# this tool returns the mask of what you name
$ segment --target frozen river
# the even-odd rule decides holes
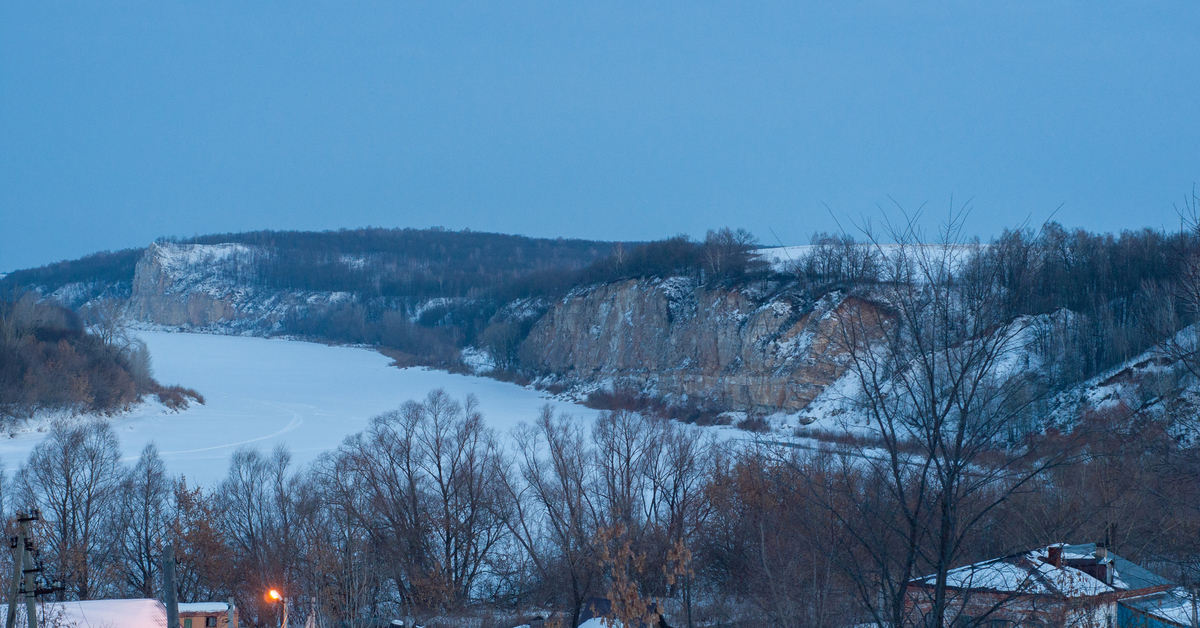
[[[147,442],[156,442],[171,474],[185,474],[190,483],[211,486],[223,478],[231,453],[245,444],[269,451],[282,442],[290,448],[296,464],[306,464],[339,445],[346,436],[366,428],[371,417],[395,408],[408,399],[421,399],[431,389],[442,388],[458,399],[472,392],[478,397],[488,425],[499,432],[506,432],[521,422],[532,422],[542,404],[553,403],[558,409],[591,419],[597,412],[578,405],[551,400],[538,391],[490,379],[415,368],[401,369],[389,366],[390,359],[371,350],[271,339],[182,333],[139,332],[151,351],[156,378],[165,385],[178,384],[198,390],[208,402],[178,413],[164,412],[159,403],[147,404],[111,420],[131,464]],[[45,435],[36,431],[0,441],[0,459],[10,475]]]

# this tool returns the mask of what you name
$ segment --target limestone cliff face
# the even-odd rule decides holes
[[[217,322],[239,318],[239,313],[233,301],[233,291],[213,279],[212,264],[230,256],[245,248],[234,245],[214,246],[163,244],[150,245],[136,267],[129,312],[138,320],[164,325],[201,327]]]
[[[535,326],[522,347],[522,366],[575,384],[608,383],[630,386],[676,401],[696,400],[703,406],[725,409],[768,411],[801,411],[844,371],[843,356],[831,339],[835,337],[833,312],[848,305],[840,295],[832,295],[813,303],[788,292],[765,298],[746,290],[708,290],[683,277],[660,280],[633,280],[593,287],[573,293],[554,306]]]
[[[252,277],[248,277],[254,257],[269,253],[239,244],[195,245],[156,243],[148,247],[136,267],[129,307],[130,316],[139,321],[183,328],[204,328],[225,333],[258,333],[274,331],[287,313],[301,308],[325,305],[349,298],[350,294],[339,292],[284,292],[256,288]]]

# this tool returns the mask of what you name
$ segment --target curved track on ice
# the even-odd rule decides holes
[[[389,366],[390,359],[370,350],[273,339],[165,332],[139,332],[150,347],[156,379],[165,384],[178,384],[198,390],[208,402],[178,413],[165,413],[159,404],[146,404],[112,420],[128,463],[133,463],[147,442],[156,442],[171,474],[185,474],[190,484],[212,486],[224,477],[230,455],[240,446],[258,447],[268,452],[280,443],[291,449],[294,464],[304,465],[338,446],[346,436],[366,428],[371,417],[399,406],[408,399],[420,399],[432,388],[442,388],[458,399],[469,393],[477,394],[488,425],[502,434],[523,421],[532,421],[543,404],[551,403],[560,409],[590,419],[597,412],[577,405],[551,401],[539,392],[490,379],[415,368],[401,369]],[[0,442],[0,460],[11,475],[46,434],[30,431]]]

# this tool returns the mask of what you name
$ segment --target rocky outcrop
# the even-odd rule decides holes
[[[195,245],[168,243],[156,243],[149,246],[137,264],[129,306],[129,314],[137,321],[175,327],[204,328],[224,332],[276,332],[284,316],[301,308],[330,305],[351,297],[346,292],[289,292],[257,288],[251,275],[255,257],[269,254],[253,247],[237,244]]]
[[[217,265],[238,254],[250,254],[249,248],[238,245],[185,245],[156,243],[147,248],[141,260],[137,263],[130,305],[130,313],[137,320],[161,325],[203,327],[217,322],[234,320],[242,317],[236,302],[239,296],[245,297],[245,289],[240,291],[229,282],[220,280]]]
[[[691,402],[718,410],[800,411],[844,372],[844,356],[833,341],[836,311],[859,304],[836,293],[813,302],[785,290],[768,297],[751,290],[709,290],[684,277],[661,280],[633,280],[592,287],[572,293],[550,310],[534,327],[521,348],[522,366],[550,377],[562,378],[566,383],[630,386],[675,402]]]

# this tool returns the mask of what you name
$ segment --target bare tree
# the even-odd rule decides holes
[[[111,298],[101,298],[89,302],[79,311],[88,332],[99,339],[105,344],[116,348],[122,352],[126,352],[136,340],[129,332],[128,320],[126,316],[126,303],[123,299]]]
[[[222,523],[226,542],[239,558],[236,568],[242,572],[241,592],[249,615],[256,615],[259,619],[274,616],[276,608],[261,601],[260,592],[272,588],[289,590],[294,577],[294,571],[300,564],[296,539],[292,536],[294,519],[294,496],[300,479],[291,471],[290,454],[281,444],[269,457],[254,449],[241,448],[232,455],[228,476],[221,484],[219,494],[224,515]]]
[[[140,597],[153,598],[158,594],[157,580],[161,565],[161,551],[169,528],[171,499],[174,483],[167,475],[156,445],[151,443],[144,448],[136,465],[128,472],[121,485],[121,506],[120,525],[124,532],[119,552],[120,568],[125,585]]]
[[[944,625],[948,617],[947,573],[961,558],[984,516],[1060,458],[1025,447],[1004,445],[1009,426],[1023,416],[1032,400],[1029,382],[1016,357],[1022,351],[1028,319],[1017,316],[1021,279],[1010,276],[1015,269],[991,262],[1002,252],[963,242],[959,237],[962,216],[951,219],[934,243],[925,243],[914,219],[888,233],[896,244],[880,250],[888,258],[882,284],[838,312],[836,334],[849,371],[860,387],[854,403],[871,436],[878,440],[880,455],[845,450],[840,487],[858,494],[853,511],[832,509],[855,549],[848,564],[862,602],[878,625]],[[922,569],[932,573],[932,586],[921,590],[929,596],[915,604],[908,584]]]
[[[112,580],[109,576],[109,569],[124,534],[123,527],[116,525],[120,511],[120,487],[125,474],[116,435],[107,422],[96,420],[79,424],[55,423],[46,439],[34,448],[28,461],[18,471],[16,483],[21,502],[28,508],[38,507],[44,515],[42,527],[53,569],[78,599],[86,600],[103,593]]]
[[[638,413],[622,410],[601,413],[593,426],[592,439],[595,445],[595,457],[598,486],[598,514],[601,524],[609,527],[620,526],[631,536],[639,538],[650,518],[652,506],[656,501],[650,470],[661,446],[659,435],[649,419]]]
[[[501,466],[491,432],[484,427],[477,400],[472,396],[460,403],[440,389],[431,391],[423,402],[409,401],[397,411],[378,416],[366,432],[349,439],[336,455],[326,460],[322,467],[328,494],[350,520],[391,556],[392,577],[402,604],[412,610],[445,608],[458,609],[473,598],[481,577],[488,571],[493,550],[507,532],[498,504],[502,497],[495,479]]]
[[[353,526],[363,531],[372,544],[380,549],[386,559],[386,569],[400,603],[411,610],[416,604],[423,574],[429,566],[428,548],[427,489],[421,470],[420,452],[416,440],[421,414],[417,404],[413,403],[373,419],[370,427],[362,433],[349,437],[336,454],[325,459],[321,468],[327,498],[338,507]]]
[[[793,271],[812,280],[821,281],[835,286],[850,287],[873,283],[878,281],[882,263],[882,255],[877,247],[869,243],[861,243],[849,234],[832,235],[824,233],[813,234],[811,241],[813,247],[809,253],[793,263]]]
[[[183,477],[172,484],[171,506],[169,532],[176,556],[176,582],[179,598],[185,600],[222,599],[236,592],[237,587],[230,585],[238,576],[229,566],[242,562],[236,559],[224,530],[225,513],[222,507],[223,500],[199,487],[189,487]]]
[[[441,576],[442,603],[456,609],[470,599],[477,579],[486,567],[490,551],[500,540],[505,531],[504,523],[498,515],[497,503],[500,498],[493,480],[500,467],[491,432],[484,427],[477,400],[472,394],[461,404],[440,389],[431,392],[415,411],[420,414],[417,441],[421,449],[420,465],[428,481],[435,510],[431,521],[432,543],[438,562],[435,572]]]
[[[755,267],[755,262],[762,264],[756,257],[753,252],[758,245],[758,240],[749,232],[743,229],[733,230],[727,227],[719,230],[709,230],[701,247],[701,255],[704,269],[712,280],[720,280],[739,277]]]
[[[1178,271],[1175,280],[1163,284],[1151,283],[1146,290],[1150,295],[1153,307],[1144,308],[1140,323],[1159,344],[1159,351],[1166,357],[1183,368],[1195,378],[1200,378],[1200,332],[1189,325],[1200,319],[1200,198],[1194,189],[1192,194],[1185,198],[1182,206],[1176,208],[1181,220],[1181,229],[1175,241],[1175,265]]]
[[[547,404],[534,425],[522,425],[514,433],[517,451],[515,464],[499,477],[510,500],[507,524],[517,542],[527,554],[542,581],[556,589],[565,590],[570,626],[578,625],[585,603],[597,590],[599,582],[597,549],[594,542],[598,519],[594,481],[592,471],[594,453],[580,423],[571,415],[557,414]]]
[[[711,508],[706,492],[709,488],[716,447],[713,436],[696,427],[662,420],[659,424],[660,429],[659,444],[647,470],[654,497],[650,517],[656,524],[665,554],[659,557],[662,562],[666,584],[665,596],[680,596],[688,628],[693,625],[693,586],[694,566],[692,560],[694,546],[707,521]]]
[[[296,498],[296,526],[293,533],[299,540],[304,568],[297,571],[296,583],[300,587],[292,593],[298,607],[315,616],[315,625],[359,626],[379,614],[380,609],[389,598],[386,591],[387,557],[371,540],[360,526],[352,525],[346,513],[327,493],[322,473],[312,473],[298,487]]]

